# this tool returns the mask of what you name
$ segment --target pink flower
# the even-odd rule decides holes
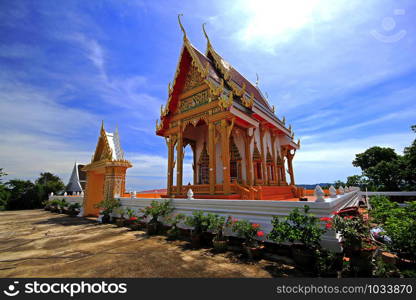
[[[258,231],[257,234],[258,237],[263,237],[264,236],[264,232],[262,231]]]
[[[330,229],[332,226],[332,224],[330,223],[328,223],[324,226],[328,229]]]
[[[328,217],[323,217],[319,219],[322,221],[323,221],[327,222],[332,220],[332,218]]]
[[[339,213],[339,211],[336,211],[332,212],[332,215],[338,215]]]
[[[130,221],[135,221],[139,219],[136,217],[132,217],[131,216]]]
[[[260,227],[260,225],[258,224],[252,224],[252,228],[256,229]]]

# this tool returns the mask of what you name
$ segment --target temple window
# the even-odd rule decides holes
[[[206,145],[205,141],[204,143],[203,150],[202,150],[198,163],[199,170],[198,175],[198,184],[208,184],[209,182],[209,156],[207,152]]]
[[[255,141],[254,144],[253,159],[252,157],[253,163],[254,175],[256,183],[261,183],[262,181],[262,161],[260,153],[258,149],[257,144]]]
[[[231,137],[230,140],[230,178],[232,182],[235,181],[240,182],[242,181],[241,174],[241,161],[242,159],[240,154],[238,148],[235,143],[233,137]]]

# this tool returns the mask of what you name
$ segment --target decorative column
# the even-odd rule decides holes
[[[252,165],[253,165],[252,161],[252,157],[250,149],[251,143],[253,139],[254,135],[254,131],[251,137],[248,133],[248,128],[245,132],[244,138],[245,152],[245,159],[247,183],[249,186],[253,186],[253,180]]]
[[[170,136],[166,138],[166,142],[168,149],[168,161],[167,180],[167,195],[170,197],[172,194],[173,179],[174,159],[174,149],[176,141],[176,136]]]
[[[177,187],[177,192],[178,194],[182,194],[183,174],[183,154],[184,156],[183,149],[183,134],[182,121],[179,121],[178,127],[179,127],[178,137],[177,142],[177,181],[176,179]]]
[[[268,184],[268,180],[267,175],[265,158],[264,147],[264,137],[266,132],[265,128],[263,124],[261,124],[260,127],[260,142],[261,150],[262,168],[262,176],[264,184]]]
[[[282,162],[282,166],[281,171],[282,181],[284,185],[287,185],[286,170],[285,163],[285,159],[288,150],[286,146],[281,146],[281,152]]]
[[[216,133],[215,124],[211,121],[208,125],[208,141],[209,163],[209,190],[211,195],[215,195],[216,175]]]
[[[223,186],[224,194],[231,194],[230,179],[230,155],[229,138],[234,124],[234,120],[231,125],[229,125],[227,120],[225,120],[227,119],[221,120],[221,150],[223,166]]]
[[[278,180],[277,168],[276,159],[276,151],[275,144],[276,138],[277,136],[273,133],[271,134],[272,152],[272,161],[273,159],[272,165],[274,177],[274,180],[277,184]]]
[[[290,185],[295,185],[295,181],[294,177],[293,166],[292,162],[295,155],[296,149],[295,151],[294,149],[292,154],[290,149],[289,151],[287,151],[288,169],[289,169],[290,181]]]

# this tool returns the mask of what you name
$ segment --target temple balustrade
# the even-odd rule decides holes
[[[310,208],[309,212],[319,218],[332,216],[333,212],[348,207],[357,205],[362,198],[363,193],[357,188],[349,187],[350,191],[343,194],[338,194],[335,198],[325,197],[323,202],[309,201],[305,202],[297,201],[278,201],[256,200],[239,200],[205,199],[185,199],[171,198],[171,203],[174,208],[174,213],[182,213],[186,215],[191,215],[193,211],[200,210],[209,213],[214,213],[225,217],[232,216],[238,219],[244,219],[254,223],[258,223],[267,235],[272,229],[271,221],[274,216],[281,218],[287,217],[294,208],[302,209],[307,204]],[[164,201],[161,199],[125,197],[119,197],[123,209],[129,208],[133,209],[138,216],[142,215],[141,210],[150,205],[152,201]],[[340,251],[339,239],[333,230],[329,230],[322,236],[321,245],[325,248],[335,251]],[[65,196],[50,196],[49,199],[65,199],[68,203],[80,202],[83,197]],[[184,224],[179,224],[180,227],[190,229]],[[234,235],[233,232],[227,231],[225,235]],[[237,185],[236,189],[241,189]],[[324,221],[321,225],[324,226]]]

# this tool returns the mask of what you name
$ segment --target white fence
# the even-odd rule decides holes
[[[251,222],[260,224],[265,233],[269,233],[272,228],[271,221],[274,216],[283,217],[288,216],[295,207],[302,209],[307,204],[310,208],[310,213],[319,217],[324,217],[331,216],[333,212],[349,206],[355,206],[361,198],[361,194],[358,189],[333,198],[326,198],[324,202],[283,201],[253,200],[228,200],[206,199],[171,199],[172,205],[175,209],[174,213],[182,213],[186,215],[191,215],[193,211],[199,210],[224,216],[232,216],[238,219],[245,219]],[[154,199],[160,201],[162,199],[126,198],[121,197],[120,200],[123,208],[125,209],[129,207],[135,211],[138,216],[142,213],[139,211],[149,205]],[[327,231],[322,237],[322,246],[335,251],[340,251],[339,241],[334,231]],[[60,199],[64,198],[68,203],[82,202],[82,197],[62,196],[51,196],[51,199]],[[180,226],[187,228],[184,224]]]

